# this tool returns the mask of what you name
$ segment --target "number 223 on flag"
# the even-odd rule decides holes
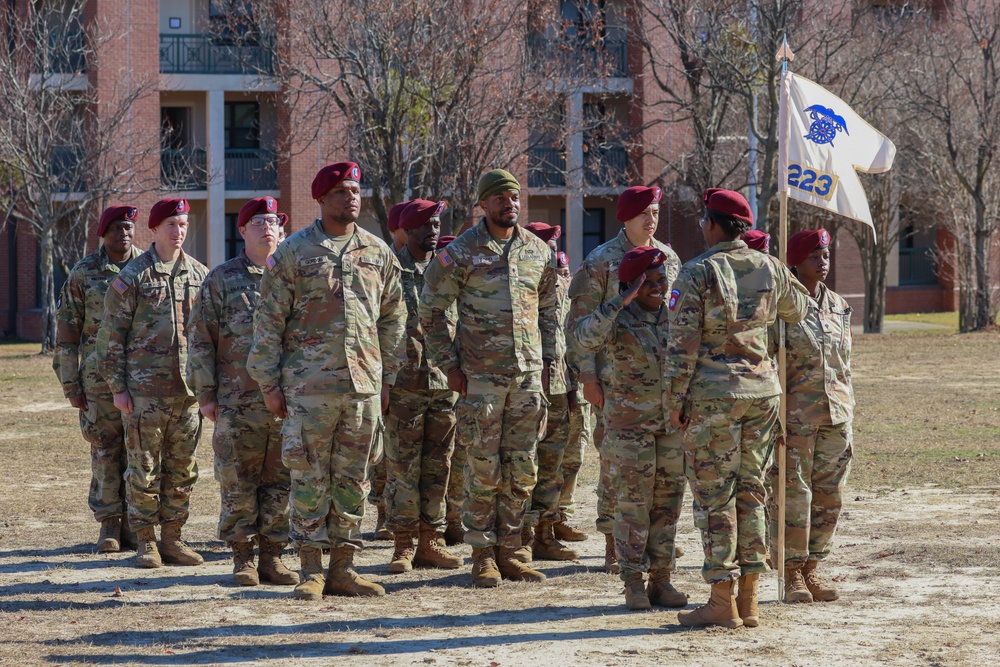
[[[832,198],[838,179],[836,175],[823,172],[794,163],[788,163],[787,185],[789,186],[822,198],[828,201]]]

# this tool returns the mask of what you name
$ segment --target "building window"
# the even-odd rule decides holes
[[[225,244],[227,260],[237,257],[246,245],[238,230],[238,213],[225,214],[226,236],[226,240]]]
[[[238,40],[243,44],[249,44],[256,43],[258,30],[253,17],[251,0],[209,0],[209,12],[210,30],[217,43],[224,43]]]
[[[225,107],[225,149],[260,149],[259,113],[259,102],[226,102]]]
[[[605,210],[602,208],[589,208],[584,210],[583,223],[583,250],[584,258],[592,251],[605,242]]]

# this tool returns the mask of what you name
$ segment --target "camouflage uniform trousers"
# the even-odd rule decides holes
[[[778,418],[779,396],[765,398],[721,398],[690,401],[686,411],[689,422],[683,437],[685,468],[692,492],[695,525],[701,530],[705,558],[702,573],[706,583],[716,583],[738,578],[742,574],[765,573],[766,541],[765,493],[763,471],[771,456],[773,432]]]
[[[346,544],[360,549],[362,544],[358,536],[364,512],[364,501],[370,489],[369,468],[376,438],[382,428],[379,395],[345,394],[286,396],[288,415],[282,422],[282,460],[291,471],[290,510],[290,537],[297,546],[328,547],[334,544]]]
[[[213,437],[216,470],[220,486],[221,501],[218,538],[227,542],[240,541],[259,535],[272,541],[283,543],[288,541],[290,472],[281,460],[281,423],[262,403],[237,406],[221,406]]]
[[[809,559],[822,560],[830,553],[843,502],[843,489],[850,471],[853,448],[852,421],[824,426],[788,424],[786,462],[786,509],[785,560],[801,565]],[[771,554],[776,553],[775,542],[777,535],[777,494],[778,468],[776,460],[769,470],[767,479],[769,531],[771,539]]]
[[[122,414],[114,404],[112,395],[108,393],[91,393],[86,395],[88,409],[79,411],[80,426],[83,438],[90,444],[92,477],[87,502],[97,521],[123,515],[126,509],[124,472],[127,468],[127,455],[125,445],[125,432]]]
[[[605,433],[604,452],[609,460],[613,487],[616,495],[614,528],[615,547],[622,579],[627,581],[631,573],[675,569],[674,546],[677,522],[680,516],[686,482],[684,456],[681,446],[682,434],[671,428],[668,433],[653,433],[636,430],[610,430]]]
[[[533,526],[542,521],[558,522],[561,518],[559,506],[562,480],[560,474],[563,466],[564,454],[569,442],[570,430],[570,414],[567,394],[549,395],[546,419],[546,430],[536,449],[536,481],[525,518],[525,524]]]
[[[377,506],[385,502],[385,493],[387,481],[387,463],[384,456],[373,456],[371,464],[369,468],[368,479],[370,486],[370,490],[368,494],[368,502],[373,505]]]
[[[461,524],[462,516],[462,511],[465,495],[465,468],[468,457],[469,443],[462,438],[462,429],[456,428],[455,444],[451,458],[450,471],[447,492],[447,503],[446,518],[449,523],[456,522]],[[461,414],[457,407],[456,414]]]
[[[576,403],[576,408],[570,410],[568,427],[569,431],[568,440],[559,473],[558,482],[560,489],[559,509],[561,519],[566,520],[575,513],[575,494],[579,471],[582,466],[585,448],[593,439],[593,414],[590,404],[581,399]]]
[[[432,526],[443,527],[446,513],[446,499],[456,427],[455,405],[457,394],[449,390],[429,390],[413,391],[394,388],[391,393],[387,430],[392,435],[387,438],[385,456],[387,476],[386,488],[387,526],[393,532],[417,532],[422,521]]]
[[[459,437],[470,443],[465,470],[465,499],[463,507],[463,523],[466,529],[465,542],[479,548],[498,545],[517,549],[521,546],[520,537],[526,505],[535,484],[537,472],[535,462],[536,446],[546,427],[546,400],[542,392],[540,372],[529,372],[506,377],[506,381],[479,381],[469,378],[466,396],[459,399]]]
[[[189,515],[190,494],[198,478],[198,469],[195,453],[201,434],[202,419],[194,398],[186,396],[170,399],[152,398],[132,396],[133,410],[131,414],[122,414],[125,430],[125,441],[129,466],[125,475],[129,524],[132,530],[137,531],[142,528],[170,522],[186,522]]]
[[[606,535],[613,534],[615,511],[616,495],[610,474],[610,460],[603,454],[603,442],[605,438],[605,420],[602,412],[597,412],[596,424],[593,433],[593,439],[595,447],[598,451],[600,467],[598,483],[596,488],[597,500],[597,511],[596,528],[599,533]]]

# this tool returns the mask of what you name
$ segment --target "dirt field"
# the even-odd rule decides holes
[[[330,598],[314,605],[291,600],[288,588],[265,586],[247,590],[230,585],[228,555],[213,537],[218,502],[207,432],[198,453],[203,475],[194,493],[188,535],[209,561],[203,567],[139,570],[130,566],[130,554],[96,555],[92,547],[98,528],[86,507],[90,455],[79,434],[76,412],[63,401],[47,358],[36,357],[32,345],[0,345],[0,438],[5,484],[0,491],[0,664],[123,664],[172,665],[233,663],[474,666],[565,665],[843,665],[977,666],[1000,663],[1000,579],[995,574],[1000,550],[1000,335],[860,336],[856,341],[854,374],[858,399],[855,466],[836,549],[828,563],[843,591],[836,603],[790,606],[777,603],[775,575],[763,578],[762,627],[732,631],[681,629],[673,611],[626,612],[618,579],[599,572],[604,542],[595,535],[580,545],[584,555],[578,563],[539,565],[551,578],[542,584],[506,584],[496,591],[471,590],[468,570],[387,575],[391,543],[374,541],[359,556],[359,569],[385,585],[390,595],[377,601]],[[709,590],[700,580],[700,546],[686,509],[678,538],[687,553],[680,560],[676,584],[700,605]],[[595,455],[587,452],[577,525],[593,528]]]

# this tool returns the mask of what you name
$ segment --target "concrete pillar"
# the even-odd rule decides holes
[[[569,259],[572,271],[585,259],[583,255],[583,232],[584,204],[583,198],[584,184],[583,125],[583,93],[573,92],[567,95],[567,109],[566,170],[567,174],[565,230],[566,239],[565,246]]]
[[[208,229],[207,239],[208,249],[207,255],[209,268],[213,268],[225,261],[225,240],[226,236],[225,219],[226,190],[225,183],[225,142],[224,125],[225,119],[224,90],[211,90],[207,92],[206,147],[206,155],[208,175],[207,196],[206,206]]]

